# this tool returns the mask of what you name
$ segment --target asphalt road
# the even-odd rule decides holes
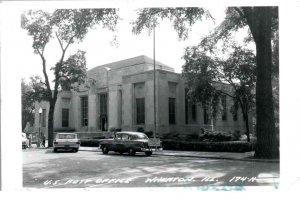
[[[125,154],[121,155],[117,153],[111,152],[107,155],[103,155],[101,152],[81,151],[77,153],[67,152],[54,153],[51,149],[28,149],[23,151],[23,184],[24,188],[79,188],[122,187],[204,187],[228,187],[225,189],[241,189],[245,186],[269,186],[277,188],[279,181],[279,163],[232,160],[226,160],[209,158],[189,157],[163,156],[154,155],[147,157],[143,154],[138,154],[135,156],[130,156]]]

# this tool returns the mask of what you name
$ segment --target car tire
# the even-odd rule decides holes
[[[54,150],[55,154],[57,151],[57,149],[55,147]]]
[[[134,156],[136,152],[135,150],[131,148],[130,150],[129,148],[129,155]]]
[[[74,152],[77,153],[78,151],[78,149],[74,149]]]
[[[108,154],[109,151],[107,147],[105,145],[102,149],[102,153],[104,154]]]
[[[145,152],[146,156],[151,156],[152,155],[152,151],[149,151]]]

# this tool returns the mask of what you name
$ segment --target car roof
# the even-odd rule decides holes
[[[75,133],[57,133],[58,136],[58,134],[71,135],[78,135]]]
[[[124,131],[120,132],[115,133],[117,134],[127,134],[136,135],[141,134],[146,135],[144,133],[138,132]]]

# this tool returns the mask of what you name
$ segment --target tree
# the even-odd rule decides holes
[[[34,105],[35,101],[40,101],[46,99],[46,94],[47,94],[45,86],[42,81],[41,77],[37,76],[32,76],[29,83],[26,83],[25,79],[22,79],[21,84],[22,107],[22,130],[23,132],[28,122],[31,124],[34,122],[34,111],[35,107]]]
[[[220,106],[220,97],[227,96],[233,99],[233,103],[230,111],[236,116],[239,108],[241,108],[246,130],[247,140],[250,141],[250,134],[248,118],[249,113],[254,105],[254,101],[255,97],[253,91],[255,88],[255,80],[256,82],[255,69],[256,65],[255,56],[251,50],[243,48],[231,42],[230,49],[226,46],[226,51],[233,51],[227,55],[229,58],[220,58],[220,52],[209,53],[200,46],[188,47],[185,52],[184,58],[186,63],[183,66],[183,75],[187,81],[187,85],[189,89],[188,96],[194,101],[202,103],[202,106],[207,107],[212,107],[212,116],[216,117],[217,113],[225,107]]]
[[[233,32],[247,26],[249,29],[254,40],[256,47],[257,76],[256,95],[256,107],[257,123],[256,127],[257,137],[257,147],[254,155],[258,158],[279,158],[279,144],[275,132],[273,100],[272,93],[272,53],[271,42],[272,34],[278,27],[278,7],[231,7],[226,10],[226,16],[224,20],[221,24],[209,38],[203,40],[214,43],[220,39],[224,39]],[[173,21],[174,28],[178,33],[179,37],[183,38],[186,34],[182,34],[188,31],[187,27],[192,25],[197,21],[194,19],[202,19],[202,16],[210,16],[209,12],[200,8],[180,8],[177,13],[176,8],[168,8],[162,9],[153,8],[149,9],[143,9],[138,11],[139,18],[133,23],[134,25],[133,31],[138,34],[144,28],[152,29],[153,21],[157,21],[158,17],[162,19],[167,18]],[[210,47],[208,42],[208,47]]]
[[[26,29],[28,33],[33,39],[33,45],[32,45],[35,54],[39,55],[42,61],[42,67],[47,94],[47,101],[49,102],[48,131],[49,147],[53,146],[53,123],[54,111],[59,89],[70,89],[74,82],[82,83],[85,81],[86,73],[86,67],[85,52],[78,50],[76,54],[69,56],[69,58],[65,60],[66,54],[69,46],[75,43],[81,42],[85,37],[88,32],[88,30],[98,25],[102,25],[102,27],[114,31],[119,18],[116,13],[116,9],[58,9],[52,13],[48,13],[40,10],[30,11],[22,15],[22,28]],[[44,54],[46,46],[52,38],[56,38],[60,46],[61,54],[55,66],[50,68],[54,75],[54,79],[53,81],[54,87],[52,90],[51,87],[47,71],[47,64],[45,54]]]

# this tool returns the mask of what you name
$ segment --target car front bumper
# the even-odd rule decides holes
[[[157,151],[161,151],[164,150],[160,147],[161,148],[141,148],[141,151],[144,152],[148,152],[149,151],[153,152]]]

